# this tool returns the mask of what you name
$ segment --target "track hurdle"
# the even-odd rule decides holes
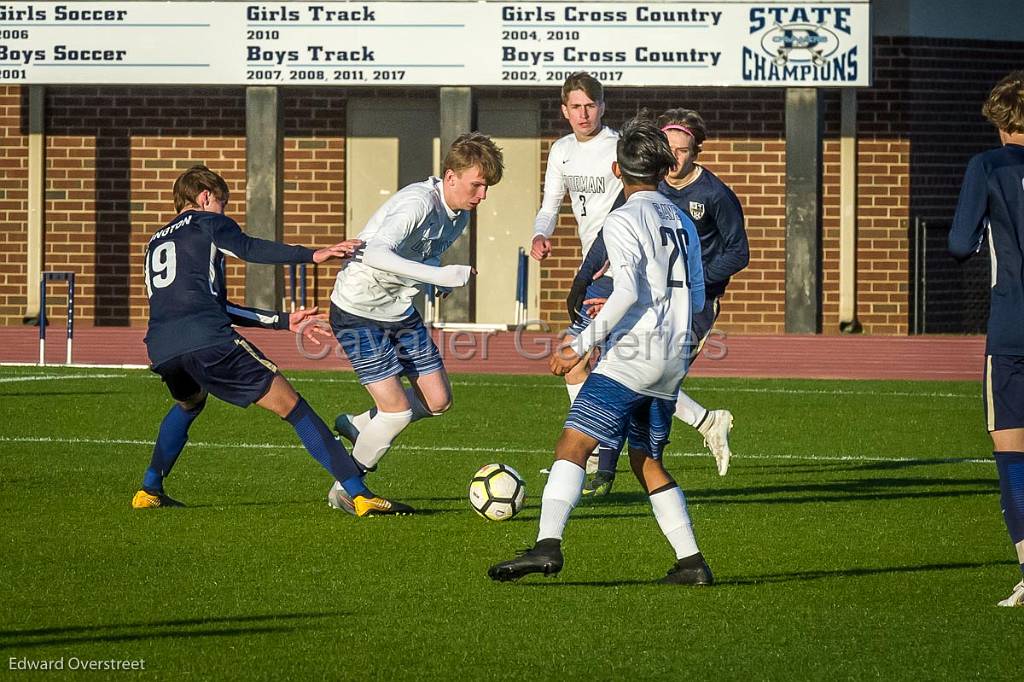
[[[300,307],[304,310],[307,306],[307,263],[289,264],[289,270],[290,292],[290,312],[296,311],[297,295],[297,285],[298,287],[298,299]]]
[[[529,257],[523,248],[519,248],[518,253],[515,305],[515,324],[522,324],[527,321],[528,301]]]
[[[41,273],[40,289],[39,336],[39,366],[45,366],[46,316],[46,286],[49,281],[64,281],[67,285],[67,321],[66,344],[66,364],[72,364],[74,316],[75,273],[63,271],[50,271]]]

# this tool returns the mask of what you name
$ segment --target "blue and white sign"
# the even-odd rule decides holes
[[[557,85],[572,71],[586,70],[611,86],[865,86],[870,84],[870,4],[864,0],[826,4],[809,2],[568,3],[564,2],[321,2],[254,3],[236,2],[17,2],[0,4],[0,82],[52,84],[144,84],[395,85]]]

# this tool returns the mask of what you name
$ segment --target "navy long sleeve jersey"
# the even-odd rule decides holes
[[[151,236],[145,252],[145,280],[150,309],[148,330],[145,340],[151,362],[154,366],[183,353],[218,344],[236,338],[231,325],[288,328],[288,315],[233,305],[226,300],[225,255],[231,255],[248,262],[274,264],[313,262],[314,250],[251,237],[242,232],[236,221],[220,214],[200,211],[186,211]]]
[[[660,183],[658,190],[689,216],[695,223],[700,240],[705,279],[705,294],[708,300],[722,295],[731,277],[746,267],[749,262],[749,250],[742,209],[737,197],[721,180],[706,168],[702,168],[701,175],[690,185],[678,190],[664,182]],[[587,285],[607,259],[603,236],[599,234],[576,276],[568,300],[570,310],[578,308]]]
[[[993,273],[986,353],[990,355],[1024,355],[1024,216],[1024,146],[1008,144],[1002,147],[977,154],[968,164],[949,236],[949,249],[954,257],[964,260],[980,250],[988,229]]]

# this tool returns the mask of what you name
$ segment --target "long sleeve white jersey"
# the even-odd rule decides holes
[[[406,186],[385,202],[372,216],[357,238],[367,243],[361,255],[339,271],[331,297],[332,303],[352,314],[380,321],[400,321],[414,312],[413,299],[423,283],[452,287],[464,285],[469,275],[470,266],[452,265],[440,267],[440,256],[464,230],[470,219],[470,211],[453,211],[445,205],[439,178],[432,178]]]
[[[611,167],[616,158],[616,149],[619,133],[604,126],[595,137],[581,144],[573,133],[561,138],[551,146],[546,167],[542,203],[535,219],[534,234],[549,237],[553,234],[560,205],[566,192],[570,194],[572,209],[578,225],[578,233],[585,255],[596,238],[622,187],[621,181],[614,176]]]
[[[572,344],[580,355],[604,340],[603,353],[594,371],[610,378],[641,394],[664,399],[674,399],[686,371],[692,312],[703,309],[704,298],[699,236],[692,221],[681,213],[667,197],[655,191],[642,191],[631,194],[625,204],[608,215],[603,225],[614,290],[601,311],[586,330]]]

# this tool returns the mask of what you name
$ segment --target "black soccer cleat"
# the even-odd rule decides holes
[[[489,568],[488,575],[492,580],[504,582],[515,580],[532,573],[542,573],[546,576],[556,575],[562,569],[564,561],[560,546],[560,541],[556,539],[545,539],[538,542],[533,548],[519,552],[515,558],[495,565]]]
[[[699,554],[694,557],[688,557],[678,560],[668,572],[666,576],[658,581],[662,584],[688,585],[701,586],[709,586],[714,584],[713,574],[701,555]]]

